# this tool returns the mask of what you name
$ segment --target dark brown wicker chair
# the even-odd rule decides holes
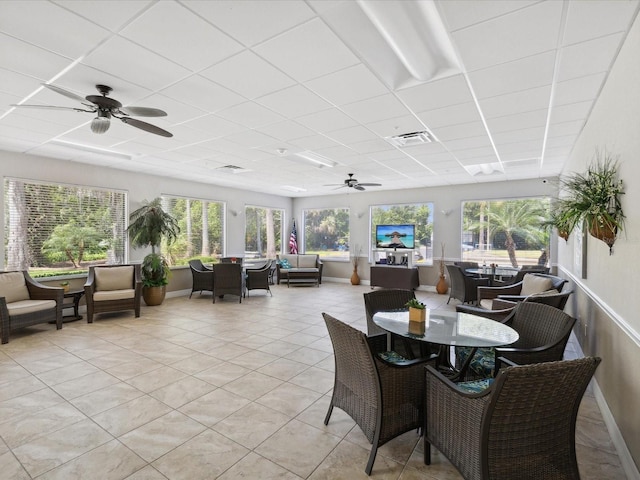
[[[15,272],[0,272],[0,335],[2,344],[8,343],[11,331],[43,323],[55,322],[57,330],[62,328],[62,321],[63,289],[58,287],[49,287],[41,284],[32,279],[27,271],[17,271]]]
[[[213,292],[213,285],[214,277],[213,270],[206,267],[199,259],[189,260],[189,264],[192,274],[193,281],[192,288],[189,298],[191,298],[192,294],[197,291],[201,293],[204,291],[209,291]]]
[[[245,288],[246,295],[249,295],[249,291],[258,289],[265,290],[272,296],[272,293],[270,289],[270,283],[269,278],[271,270],[271,267],[273,260],[268,260],[266,264],[259,268],[255,269],[246,269]]]
[[[456,305],[456,312],[468,313],[499,321],[504,321],[513,311],[519,302],[500,298],[495,298],[492,303],[492,309],[490,310],[481,307],[469,305]],[[565,291],[561,293],[539,295],[541,294],[533,294],[527,297],[522,301],[540,303],[564,310],[568,300],[573,291]]]
[[[462,303],[476,302],[477,298],[477,289],[481,286],[488,286],[490,280],[487,278],[478,278],[465,275],[462,268],[456,265],[447,264],[446,266],[448,271],[451,285],[450,288],[450,293],[447,305],[452,298],[459,299]]]
[[[477,301],[479,305],[492,310],[491,300],[498,298],[514,301],[522,301],[528,295],[523,295],[523,286],[525,282],[524,280],[507,286],[495,286],[497,287],[482,286],[477,289]],[[563,288],[568,281],[560,277],[545,274],[531,273],[527,273],[525,275],[531,275],[537,277],[546,278],[550,280],[551,284],[550,289],[555,289],[558,293],[562,292]]]
[[[426,359],[404,361],[395,364],[384,361],[378,354],[386,351],[386,335],[379,335],[368,337],[362,332],[326,314],[322,313],[333,345],[335,361],[335,379],[332,397],[324,423],[328,425],[334,406],[342,409],[356,422],[373,446],[364,472],[371,474],[378,447],[406,432],[421,427],[423,422],[424,380],[424,367]]]
[[[213,303],[217,302],[215,297],[222,298],[227,294],[236,295],[239,297],[239,303],[241,303],[244,290],[244,279],[243,268],[240,263],[220,263],[213,266],[214,279],[213,286]]]
[[[576,319],[556,308],[548,305],[532,302],[520,302],[514,309],[512,314],[503,321],[519,333],[519,339],[511,345],[503,347],[477,349],[470,365],[467,378],[479,378],[493,376],[500,368],[499,356],[521,365],[562,360],[566,346]],[[458,364],[462,365],[471,349],[459,346],[456,350]]]
[[[129,310],[133,310],[136,318],[140,316],[140,310],[142,289],[141,270],[141,264],[115,265],[91,266],[84,288],[87,307],[87,323],[93,323],[93,314]]]
[[[416,298],[413,290],[395,289],[380,289],[363,294],[367,324],[367,334],[370,336],[382,334],[388,335],[391,341],[390,348],[398,353],[408,359],[418,358],[422,356],[427,356],[420,353],[427,344],[419,341],[413,341],[405,337],[390,334],[379,327],[373,322],[373,315],[378,312],[383,311],[406,309],[405,304],[410,300]]]
[[[430,465],[431,446],[437,448],[459,471],[465,479],[492,480],[514,480],[579,479],[575,448],[575,428],[578,409],[584,392],[600,361],[596,356],[581,359],[522,366],[512,366],[501,371],[491,386],[480,393],[468,393],[431,367],[427,366],[424,461]]]
[[[513,277],[506,280],[500,280],[494,279],[492,286],[505,286],[510,285],[521,282],[527,273],[535,273],[548,274],[550,269],[547,267],[536,265],[524,265],[520,267],[520,271]]]

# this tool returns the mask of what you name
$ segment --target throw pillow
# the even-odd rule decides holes
[[[280,261],[280,267],[283,269],[289,269],[292,267],[287,259],[283,259],[281,260]]]
[[[554,287],[550,278],[542,277],[536,275],[530,274],[526,274],[523,279],[523,284],[521,290],[520,295],[525,296],[529,295],[543,292],[548,290]]]

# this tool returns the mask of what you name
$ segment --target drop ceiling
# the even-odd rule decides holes
[[[590,113],[638,11],[639,0],[456,1],[339,1],[323,0],[149,1],[3,0],[0,7],[0,150],[26,153],[125,170],[294,197],[359,192],[327,185],[341,184],[350,172],[361,182],[382,184],[366,190],[376,191],[558,176]],[[97,95],[96,83],[112,86],[111,96],[126,105],[159,108],[169,113],[166,117],[141,119],[173,133],[171,138],[160,137],[112,119],[108,132],[98,135],[89,130],[93,114],[64,110],[15,108],[12,103],[78,107],[74,100],[42,87],[42,83],[52,84],[81,96]],[[321,164],[296,155],[305,152],[325,160]]]

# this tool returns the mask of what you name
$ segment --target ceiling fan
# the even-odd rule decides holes
[[[343,187],[353,188],[360,191],[364,191],[366,186],[382,186],[378,183],[360,183],[357,179],[353,178],[354,173],[349,173],[348,178],[344,180],[343,184],[330,184],[324,186],[336,186],[339,188],[345,188]]]
[[[60,87],[50,84],[41,84],[46,88],[81,103],[86,108],[67,107],[48,105],[13,104],[13,107],[67,110],[98,114],[91,122],[91,131],[97,134],[103,134],[109,129],[111,117],[116,118],[127,124],[150,133],[166,137],[173,137],[171,133],[157,126],[130,117],[132,116],[151,117],[160,117],[168,115],[163,110],[152,108],[131,106],[123,107],[120,102],[107,96],[112,91],[111,87],[104,85],[96,85],[96,88],[101,95],[88,95],[84,98]]]

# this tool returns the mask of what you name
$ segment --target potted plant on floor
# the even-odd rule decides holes
[[[175,241],[180,230],[176,219],[169,213],[163,210],[160,197],[150,202],[144,202],[143,206],[131,213],[130,218],[130,224],[127,230],[130,236],[131,245],[135,248],[146,247],[150,246],[152,251],[143,260],[141,267],[143,283],[143,296],[145,303],[149,306],[160,305],[164,300],[170,269],[165,257],[157,252],[164,237],[169,245]]]

